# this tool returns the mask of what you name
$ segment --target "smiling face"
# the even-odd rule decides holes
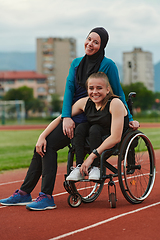
[[[101,40],[100,36],[96,33],[95,32],[91,32],[88,36],[87,39],[86,39],[84,44],[85,50],[86,55],[90,56],[96,53],[100,48],[101,44]]]
[[[88,95],[90,99],[94,102],[97,108],[101,107],[104,99],[106,96],[110,91],[110,87],[106,85],[106,83],[105,79],[101,78],[89,78],[88,81]]]

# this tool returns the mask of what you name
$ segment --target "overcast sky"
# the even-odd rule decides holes
[[[84,55],[84,40],[91,29],[98,26],[102,26],[108,30],[110,38],[106,51],[106,56],[118,63],[122,63],[122,53],[126,51],[132,51],[134,47],[140,47],[145,51],[153,52],[153,63],[156,63],[160,61],[160,0],[86,0],[0,0],[0,52],[8,51],[31,52],[36,52],[36,38],[45,37],[74,37],[77,41],[77,56],[81,56]]]

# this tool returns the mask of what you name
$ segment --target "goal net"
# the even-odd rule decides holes
[[[4,124],[5,124],[6,121],[15,121],[19,123],[17,124],[23,124],[25,120],[25,104],[23,100],[14,100],[10,101],[11,100],[7,101],[0,101],[0,113],[1,123]]]

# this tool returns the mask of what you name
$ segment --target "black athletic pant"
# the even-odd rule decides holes
[[[75,134],[73,142],[74,142],[76,157],[76,165],[81,164],[82,164],[85,156],[85,152],[84,148],[85,148],[86,137],[90,138],[89,139],[90,153],[95,149],[101,145],[102,141],[102,136],[109,136],[108,131],[108,129],[106,130],[99,125],[98,124],[92,125],[90,125],[87,121],[86,123],[82,123],[77,126],[75,130]],[[99,158],[95,158],[92,164],[92,166],[94,166],[98,167],[99,165]]]
[[[52,195],[53,190],[56,177],[57,169],[57,152],[58,150],[63,148],[68,145],[69,145],[70,141],[70,139],[66,136],[63,133],[62,127],[62,123],[60,123],[46,138],[47,142],[47,146],[45,156],[42,158],[34,149],[34,154],[31,163],[24,181],[20,189],[30,194],[35,187],[38,182],[42,174],[42,178],[41,191],[42,192],[46,194]]]

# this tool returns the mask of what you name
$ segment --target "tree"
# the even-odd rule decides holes
[[[39,99],[38,98],[34,98],[32,104],[32,110],[36,112],[36,111],[40,112],[44,112],[43,111],[45,107],[45,103]]]
[[[154,93],[146,88],[143,83],[139,82],[136,83],[128,85],[122,85],[123,90],[126,96],[126,100],[127,98],[129,93],[132,92],[136,92],[136,98],[134,98],[133,102],[134,102],[133,106],[136,108],[141,108],[141,110],[144,110],[151,109],[155,101],[155,97]]]
[[[33,95],[33,89],[26,86],[22,86],[22,87],[15,89],[11,89],[5,94],[4,99],[5,100],[24,100],[25,104],[26,118],[28,115],[28,111],[32,109],[35,109],[35,104],[40,104],[39,100],[36,100]]]
[[[57,94],[53,94],[52,97],[51,105],[52,111],[53,112],[61,112],[61,103],[60,96]]]
[[[160,92],[155,92],[155,101],[154,108],[156,109],[160,109]]]

